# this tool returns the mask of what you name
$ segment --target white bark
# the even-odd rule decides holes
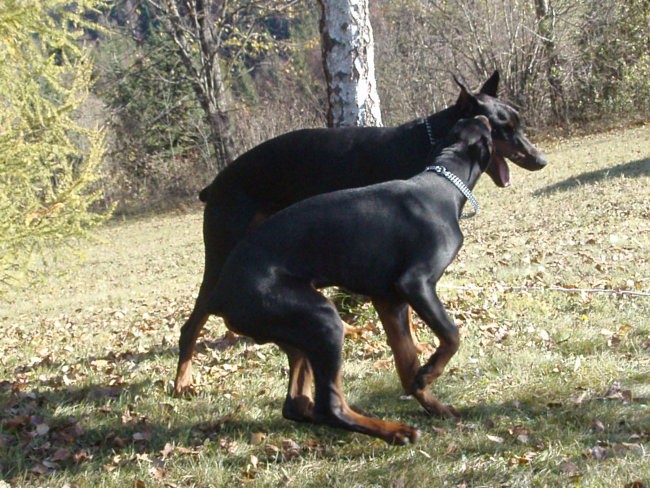
[[[318,0],[322,7],[321,30],[324,68],[328,87],[328,125],[333,127],[348,126],[382,126],[379,95],[378,97],[374,66],[374,45],[372,29],[369,16],[369,0]]]

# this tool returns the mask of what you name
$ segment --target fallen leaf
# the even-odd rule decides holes
[[[37,435],[42,436],[46,435],[49,431],[50,429],[48,425],[46,424],[40,424],[36,425],[36,431]]]
[[[193,455],[200,454],[201,452],[201,448],[199,447],[194,449],[188,448],[181,446],[176,446],[175,448],[175,452],[181,454],[189,455]]]
[[[17,429],[26,425],[30,422],[30,416],[15,416],[8,420],[4,424],[5,428],[9,430],[19,430]]]
[[[66,460],[71,457],[72,453],[67,449],[59,448],[61,449],[57,449],[50,459],[53,461],[57,462],[58,461],[62,461]]]
[[[497,443],[503,443],[505,439],[499,436],[487,434],[487,438],[491,441]]]
[[[561,472],[570,475],[576,475],[578,472],[578,467],[577,465],[573,463],[568,461],[565,461],[560,464],[559,468]]]
[[[460,451],[459,447],[453,442],[451,442],[448,446],[445,452],[447,455],[455,453]]]
[[[586,456],[590,457],[599,461],[601,461],[607,458],[607,451],[605,447],[599,446],[595,446],[595,447],[587,451]]]
[[[44,475],[48,473],[49,469],[44,465],[40,463],[39,463],[32,467],[30,471],[38,475]]]
[[[285,450],[300,450],[300,446],[294,441],[291,439],[284,439],[282,442],[282,448]]]
[[[250,438],[249,443],[254,446],[260,445],[264,440],[266,436],[265,435],[264,433],[260,432],[255,432],[250,434]]]
[[[74,453],[73,457],[73,461],[77,464],[82,463],[80,462],[91,460],[92,458],[93,457],[84,450],[83,450],[75,453]]]
[[[537,453],[530,451],[518,456],[516,456],[510,459],[509,462],[510,465],[526,464],[530,463],[533,459],[533,458],[537,456]]]
[[[387,370],[392,368],[393,364],[393,360],[391,359],[386,359],[382,360],[378,360],[373,364],[373,368],[377,370]]]
[[[132,437],[134,441],[138,442],[151,440],[151,433],[149,432],[135,432]]]
[[[112,440],[113,444],[118,448],[122,449],[126,447],[128,445],[128,441],[119,437],[120,436],[115,436]]]
[[[628,483],[624,485],[624,488],[647,488],[647,484],[640,480],[635,480],[635,481]]]
[[[598,419],[594,419],[591,425],[591,429],[595,432],[603,432],[605,431],[605,427],[603,423]]]
[[[166,475],[166,471],[164,468],[157,466],[151,466],[148,471],[154,480],[158,480],[159,481],[164,479]]]
[[[167,442],[164,447],[160,452],[160,454],[163,460],[165,460],[172,452],[173,454],[174,449],[173,445],[171,443]]]

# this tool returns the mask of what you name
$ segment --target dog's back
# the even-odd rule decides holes
[[[304,129],[287,133],[269,140],[244,153],[218,174],[214,181],[200,192],[199,197],[203,202],[208,202],[220,192],[231,192],[236,189],[255,199],[285,206],[312,196],[347,188],[354,188],[392,179],[410,177],[422,170],[432,149],[424,133],[417,137],[410,131],[403,130],[412,123],[392,128],[361,127]]]
[[[360,294],[378,297],[390,297],[396,293],[394,286],[405,269],[413,264],[409,259],[417,259],[423,263],[455,254],[462,241],[460,229],[439,217],[447,213],[447,201],[434,199],[429,196],[447,183],[432,175],[422,175],[406,181],[394,181],[354,190],[345,190],[311,198],[279,212],[261,224],[235,249],[225,266],[215,294],[219,299],[219,312],[230,303],[241,302],[233,296],[251,292],[248,300],[260,300],[259,293],[272,293],[275,285],[285,286],[285,279],[319,288],[332,285],[342,286]],[[250,290],[242,290],[243,283],[250,285]]]

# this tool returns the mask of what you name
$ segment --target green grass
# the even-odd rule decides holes
[[[382,328],[371,328],[345,346],[344,387],[350,402],[372,415],[405,422],[421,429],[422,440],[414,446],[394,447],[362,435],[285,421],[280,412],[287,381],[287,362],[275,347],[219,341],[225,330],[219,319],[209,321],[196,355],[197,395],[190,399],[172,398],[169,387],[175,371],[179,329],[189,312],[202,274],[201,211],[118,222],[101,230],[99,243],[74,243],[84,257],[62,258],[50,266],[50,278],[28,290],[5,297],[0,313],[4,336],[0,341],[0,479],[11,486],[356,486],[363,487],[458,486],[556,486],[623,487],[637,481],[650,484],[650,295],[650,256],[650,219],[647,194],[650,183],[650,126],[548,144],[549,168],[534,174],[513,168],[514,186],[500,191],[486,177],[475,191],[485,210],[475,219],[463,221],[466,245],[440,284],[440,293],[461,329],[463,345],[433,389],[443,400],[456,406],[463,415],[462,422],[427,417],[415,401],[402,399]],[[625,290],[641,294],[566,292],[557,288]],[[361,306],[359,320],[374,326],[375,317]],[[434,343],[433,335],[420,328],[420,339]]]

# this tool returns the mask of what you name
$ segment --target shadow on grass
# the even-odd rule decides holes
[[[344,439],[346,444],[355,436],[363,443],[367,437],[321,426],[290,422],[281,417],[281,398],[258,400],[274,411],[270,420],[259,421],[248,419],[245,404],[224,416],[200,423],[189,421],[183,412],[192,406],[192,399],[181,402],[161,395],[158,419],[138,414],[139,404],[154,389],[165,388],[161,379],[125,385],[109,386],[91,384],[85,386],[42,391],[38,389],[16,391],[0,390],[0,478],[21,480],[36,479],[38,475],[72,476],[87,473],[101,475],[106,471],[120,468],[122,463],[137,462],[138,454],[153,466],[162,461],[166,443],[193,451],[187,455],[218,456],[226,468],[231,467],[234,473],[241,473],[250,461],[250,452],[246,449],[229,449],[237,444],[248,444],[252,434],[260,432],[272,433],[274,439],[317,438],[316,445],[296,446],[298,458],[316,449],[322,456],[335,458],[339,455],[336,447]],[[458,462],[464,455],[483,457],[508,451],[536,450],[541,445],[558,444],[571,445],[584,452],[597,446],[613,446],[628,442],[635,435],[647,436],[648,423],[639,414],[639,405],[648,403],[646,398],[625,402],[617,400],[589,399],[577,404],[566,399],[562,404],[549,402],[542,391],[529,392],[526,398],[461,407],[461,423],[427,416],[416,402],[399,400],[397,388],[378,388],[361,396],[356,403],[366,414],[389,420],[399,420],[418,427],[424,435],[422,442],[432,446],[444,444],[443,451],[452,443],[458,444],[457,449],[446,453],[449,462]],[[256,451],[262,461],[274,462],[287,453],[282,448],[275,451],[261,448]],[[530,440],[523,443],[510,430],[521,433],[516,426],[523,426]],[[59,413],[66,410],[83,412],[76,418]],[[603,423],[604,429],[593,429],[595,417]],[[457,477],[458,483],[470,481],[470,474]],[[493,442],[487,435],[502,437],[503,442]],[[366,450],[362,445],[356,452],[362,458]],[[171,413],[180,410],[181,416]]]
[[[184,411],[192,408],[192,398],[180,400],[172,398],[169,392],[160,396],[160,416],[153,419],[138,412],[138,405],[152,390],[165,388],[161,379],[149,381],[112,386],[91,384],[80,387],[61,387],[55,390],[25,389],[18,391],[0,388],[0,480],[13,480],[19,485],[26,480],[42,479],[44,475],[69,476],[93,472],[98,474],[120,468],[126,464],[139,461],[151,462],[153,466],[162,464],[163,454],[166,445],[183,446],[182,455],[187,456],[202,454],[223,453],[222,460],[225,466],[235,466],[240,473],[250,461],[250,454],[243,450],[230,448],[237,445],[248,444],[252,433],[272,433],[276,439],[291,439],[296,437],[298,429],[311,429],[314,437],[328,437],[331,443],[331,430],[321,426],[291,422],[281,417],[282,398],[273,399],[271,406],[278,408],[270,421],[258,421],[247,419],[247,413],[242,405],[222,417],[216,416],[205,422],[179,421],[179,418],[188,418]],[[281,450],[264,452],[270,462],[286,454]],[[82,411],[76,416],[60,414],[60,411]],[[182,415],[173,415],[171,411],[179,411]]]
[[[428,455],[429,461],[422,459],[416,464],[408,457],[396,458],[389,472],[400,473],[404,486],[419,486],[435,472],[445,472],[445,484],[452,486],[485,486],[485,480],[490,479],[493,486],[528,486],[539,469],[551,469],[544,475],[549,477],[551,485],[556,484],[558,479],[565,479],[568,484],[579,479],[583,474],[598,470],[605,460],[611,465],[613,458],[626,458],[633,466],[643,461],[650,425],[646,409],[650,399],[641,396],[630,401],[619,398],[605,398],[595,395],[578,401],[572,396],[576,390],[566,392],[559,401],[551,401],[542,390],[529,390],[524,397],[491,403],[479,403],[459,406],[460,421],[430,417],[423,412],[415,401],[409,402],[398,401],[393,392],[383,396],[378,392],[362,399],[361,406],[370,408],[372,414],[385,419],[399,420],[418,428],[422,434],[421,447]],[[631,376],[623,381],[626,385],[637,384]],[[633,482],[640,475],[630,472],[628,482]],[[385,475],[388,470],[380,466],[377,476]],[[519,477],[519,483],[513,483],[513,477]],[[441,463],[446,464],[452,468],[441,467]]]
[[[577,176],[568,178],[562,181],[537,190],[533,194],[536,196],[540,196],[552,194],[556,192],[568,191],[583,185],[590,185],[600,181],[619,177],[634,178],[650,175],[650,159],[646,158],[599,170],[583,173]]]

